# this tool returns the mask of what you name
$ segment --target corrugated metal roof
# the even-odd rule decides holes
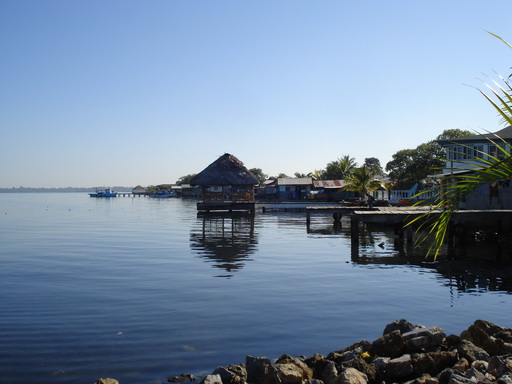
[[[337,188],[337,189],[342,187],[346,184],[343,180],[317,180],[313,181],[314,188]]]
[[[279,178],[278,181],[278,185],[312,185],[312,178]]]

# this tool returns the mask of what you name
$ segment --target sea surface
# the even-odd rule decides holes
[[[341,229],[334,227],[328,214],[314,216],[308,229],[304,213],[259,212],[254,216],[198,216],[194,200],[121,197],[113,199],[95,199],[83,193],[0,193],[0,383],[57,383],[90,384],[102,377],[116,378],[121,384],[164,383],[168,377],[185,373],[200,375],[212,372],[217,366],[244,363],[246,355],[276,358],[283,354],[311,356],[341,349],[363,339],[372,341],[381,336],[386,324],[401,318],[427,326],[440,325],[447,334],[459,333],[480,318],[511,328],[512,274],[508,266],[467,261],[460,263],[432,262],[408,248],[404,251],[394,245],[392,232],[383,227],[362,232],[361,245],[357,254],[352,250],[346,222]]]

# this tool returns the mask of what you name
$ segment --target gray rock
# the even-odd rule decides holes
[[[489,361],[488,365],[487,372],[491,374],[497,378],[499,378],[504,375],[512,375],[512,357],[498,356],[493,356]]]
[[[454,351],[443,351],[415,354],[411,355],[415,375],[420,376],[423,374],[437,375],[442,371],[447,368],[452,367],[457,363],[458,358],[457,351],[453,350]],[[465,372],[469,367],[469,363],[468,366],[461,372]]]
[[[409,332],[415,329],[417,327],[408,321],[404,319],[399,319],[401,320],[396,320],[393,322],[387,325],[386,326],[383,332],[383,336],[384,335],[388,334],[396,330],[400,331],[402,334],[405,333]]]
[[[512,376],[511,374],[507,374],[502,376],[497,380],[497,383],[499,384],[512,384]]]
[[[231,365],[227,367],[220,367],[216,368],[213,374],[221,377],[223,384],[244,384],[247,379],[247,372],[244,366],[240,365]]]
[[[247,382],[257,384],[280,384],[281,382],[276,370],[273,366],[269,358],[265,357],[255,357],[248,355],[246,358]]]
[[[185,373],[178,376],[169,377],[167,380],[169,382],[189,382],[196,381],[196,379],[194,375],[186,373]]]
[[[432,327],[416,329],[412,331],[401,334],[407,346],[410,351],[419,351],[431,349],[440,346],[446,336],[442,328],[436,326]]]
[[[321,380],[317,379],[310,379],[305,382],[305,384],[323,384],[325,383]]]
[[[337,377],[333,384],[367,384],[368,380],[367,376],[363,373],[354,368],[347,368]]]
[[[462,339],[470,340],[474,344],[479,347],[485,350],[488,354],[493,355],[502,355],[512,353],[512,344],[504,342],[503,340],[489,335],[486,331],[475,325],[471,325],[468,329],[461,334]]]
[[[435,377],[433,377],[428,374],[425,374],[421,376],[412,380],[406,382],[403,384],[438,384],[439,382],[437,378]]]
[[[216,374],[215,375],[209,374],[199,383],[202,384],[223,384],[221,379],[220,375]]]
[[[352,360],[345,361],[341,363],[341,370],[349,368],[353,368],[366,375],[369,382],[375,382],[376,376],[377,375],[376,368],[373,364],[368,363],[364,358],[357,354]]]
[[[303,373],[302,369],[295,365],[290,363],[285,363],[283,364],[276,364],[275,369],[277,370],[277,374],[279,378],[283,384],[301,384],[303,381]]]
[[[470,365],[467,359],[463,357],[459,360],[456,363],[452,368],[460,373],[463,373],[467,371],[470,367]]]
[[[119,384],[119,383],[116,379],[108,378],[101,378],[97,380],[95,384]]]
[[[400,380],[409,377],[414,371],[411,357],[408,353],[404,355],[394,359],[389,360],[384,370],[384,374],[388,377],[394,380]]]
[[[279,372],[278,366],[282,364],[290,364],[296,367],[301,374],[302,380],[308,380],[313,378],[313,371],[306,363],[301,360],[297,358],[292,357],[288,355],[282,355],[276,362],[274,365]],[[280,376],[282,381],[284,382],[282,377]]]
[[[467,359],[469,363],[471,363],[477,360],[489,361],[490,357],[488,353],[484,350],[475,345],[469,340],[462,340],[460,344],[458,345],[457,350],[460,356]]]
[[[322,373],[321,374],[321,380],[325,383],[331,383],[338,375],[338,371],[336,367],[336,364],[332,361],[330,361],[325,367]]]
[[[478,370],[474,368],[470,368],[465,374],[464,376],[474,382],[479,382],[484,380],[486,378],[485,377],[484,373],[483,373]]]
[[[304,361],[307,365],[309,367],[313,370],[314,377],[321,377],[322,373],[329,362],[326,358],[325,356],[316,353],[311,357],[305,359]]]

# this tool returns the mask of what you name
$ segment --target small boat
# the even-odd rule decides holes
[[[117,195],[117,193],[112,191],[110,188],[100,189],[97,188],[95,193],[89,193],[90,197],[116,197]]]
[[[162,198],[168,198],[177,197],[177,193],[173,191],[158,191],[156,194],[150,195],[151,197]]]

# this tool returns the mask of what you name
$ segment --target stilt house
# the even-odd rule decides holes
[[[198,210],[203,211],[211,211],[215,210],[232,211],[236,210],[253,211],[255,202],[254,189],[259,183],[258,179],[245,167],[241,161],[231,154],[226,153],[194,177],[190,182],[191,185],[196,185],[201,186],[202,192],[202,200],[197,206]]]

